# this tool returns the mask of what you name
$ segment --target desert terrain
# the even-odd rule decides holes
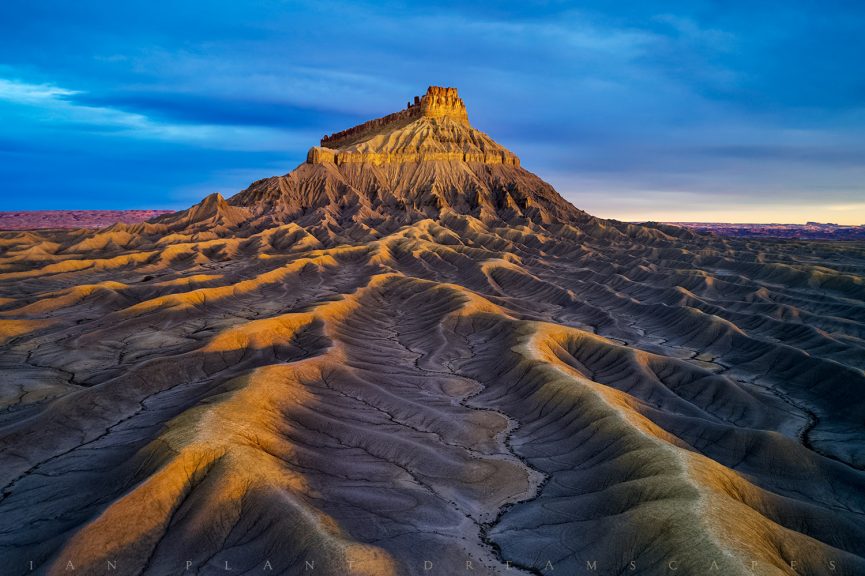
[[[87,228],[102,228],[117,223],[139,223],[172,212],[168,210],[148,210],[44,210],[22,211],[0,211],[0,230],[64,229]]]
[[[861,241],[865,240],[865,225],[843,225],[828,223],[808,222],[804,224],[745,224],[710,222],[674,222],[668,224],[684,227],[702,233],[710,233],[722,236],[728,236],[752,238],[777,238],[823,240],[852,240]]]
[[[433,88],[400,112],[324,138],[295,171],[256,182],[228,200],[217,194],[184,211],[100,229],[3,231],[0,238],[0,554],[2,574],[175,574],[557,574],[865,574],[865,243],[772,241],[705,235],[667,224],[637,225],[595,218],[573,206],[490,137],[474,129],[455,89]]]

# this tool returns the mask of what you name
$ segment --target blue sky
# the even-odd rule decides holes
[[[547,180],[577,206],[601,216],[625,219],[865,223],[865,5],[860,2],[774,1],[497,2],[477,3],[152,1],[147,3],[3,0],[0,11],[0,209],[103,208],[183,208],[215,190],[230,196],[258,178],[290,172],[322,135],[395,110],[431,84],[458,86],[473,124],[521,156],[523,165]]]

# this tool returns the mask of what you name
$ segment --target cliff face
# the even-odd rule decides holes
[[[520,161],[516,155],[496,143],[487,135],[448,117],[422,117],[407,124],[396,122],[367,133],[362,138],[354,138],[351,144],[346,144],[337,149],[323,146],[311,148],[307,156],[307,163],[333,163],[339,165],[351,163],[367,163],[377,165],[392,163],[439,161],[449,161],[520,166]]]
[[[415,96],[414,101],[408,103],[406,109],[378,118],[330,135],[325,135],[321,141],[321,146],[333,149],[343,147],[363,139],[382,130],[398,128],[407,123],[423,117],[434,118],[447,118],[459,123],[469,126],[466,107],[459,96],[456,88],[449,88],[429,86],[425,95],[421,97]]]
[[[469,125],[466,108],[462,100],[459,96],[456,88],[449,88],[430,86],[427,92],[423,97],[414,99],[421,105],[421,116],[437,118],[448,118],[467,126]]]
[[[516,155],[496,143],[487,135],[473,128],[469,122],[466,108],[456,89],[430,86],[424,96],[416,98],[403,110],[324,137],[321,141],[321,146],[310,149],[307,159],[308,163],[369,163],[379,165],[388,163],[439,161],[448,161],[519,165],[519,160]]]

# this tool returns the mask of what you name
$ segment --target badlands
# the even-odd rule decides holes
[[[865,571],[865,249],[863,243],[721,238],[663,224],[637,225],[595,218],[570,204],[507,150],[473,127],[456,89],[432,87],[401,111],[327,137],[289,174],[260,180],[228,200],[215,193],[186,211],[95,229],[0,231],[0,575],[320,574],[325,575],[583,574],[863,575]]]

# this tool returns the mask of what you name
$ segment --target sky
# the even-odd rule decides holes
[[[598,216],[637,221],[806,222],[865,223],[865,3],[859,1],[689,0],[430,2],[325,2],[152,0],[146,3],[107,1],[4,0],[0,5],[0,210],[185,208],[216,190],[229,197],[257,179],[292,171],[321,136],[400,109],[429,85],[456,86],[467,104],[471,123],[519,155],[523,166],[545,179],[575,205]]]

